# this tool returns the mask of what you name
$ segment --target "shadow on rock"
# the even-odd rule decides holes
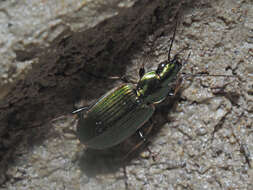
[[[171,98],[167,98],[164,104],[158,107],[157,108],[155,113],[149,121],[143,125],[140,129],[145,137],[146,141],[142,140],[137,132],[129,138],[120,144],[108,149],[102,150],[97,150],[86,148],[88,149],[84,150],[79,160],[79,166],[81,170],[85,174],[90,177],[96,177],[96,175],[102,174],[113,173],[130,164],[131,161],[137,158],[140,158],[140,154],[144,151],[148,151],[149,153],[145,159],[153,159],[155,162],[155,159],[152,154],[152,152],[149,152],[148,146],[152,143],[153,138],[159,138],[158,134],[161,128],[164,124],[168,122],[168,114],[173,110],[176,105],[176,103],[180,96],[180,92],[176,97]]]

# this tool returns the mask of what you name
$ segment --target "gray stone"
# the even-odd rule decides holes
[[[148,1],[144,0],[128,1],[98,1],[92,0],[81,3],[60,1],[57,5],[50,1],[31,1],[29,5],[16,1],[0,2],[3,17],[2,38],[1,58],[0,129],[0,189],[125,189],[125,180],[131,189],[252,189],[252,163],[253,145],[252,126],[253,121],[252,108],[253,97],[252,92],[253,77],[252,68],[252,35],[253,7],[252,1],[235,0],[205,1]],[[190,50],[191,56],[182,71],[191,74],[207,71],[211,74],[235,75],[239,77],[201,77],[185,78],[177,99],[168,99],[163,105],[158,107],[153,119],[154,129],[148,136],[151,142],[149,148],[155,156],[155,161],[148,153],[141,157],[139,153],[146,151],[144,147],[126,163],[122,163],[122,157],[128,152],[138,139],[134,137],[112,149],[99,151],[88,149],[77,140],[70,137],[75,129],[76,118],[67,114],[72,111],[74,102],[86,106],[121,82],[98,78],[93,76],[121,76],[125,74],[132,79],[138,79],[137,74],[138,68],[144,60],[147,70],[156,68],[159,62],[167,58],[168,48],[175,22],[176,10],[180,10],[180,22],[172,52],[173,56],[182,49],[187,48],[179,57],[185,58]],[[37,127],[29,130],[17,130],[23,127]],[[123,168],[126,164],[127,179],[124,178]],[[64,116],[53,121],[49,121],[59,116]]]

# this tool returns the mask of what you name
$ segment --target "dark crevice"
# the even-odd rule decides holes
[[[76,32],[74,33],[69,30],[52,42],[51,46],[45,49],[37,47],[32,47],[24,51],[17,51],[17,61],[24,61],[38,58],[38,63],[34,65],[32,70],[27,74],[25,79],[18,81],[4,101],[0,102],[0,118],[1,124],[0,133],[1,141],[6,135],[10,137],[9,147],[0,146],[0,167],[4,164],[3,160],[7,160],[7,151],[15,149],[17,142],[22,143],[22,136],[29,135],[26,130],[17,132],[21,135],[16,135],[15,127],[19,128],[26,127],[34,123],[44,123],[57,116],[72,112],[74,103],[85,96],[86,99],[94,99],[107,91],[113,87],[113,81],[108,79],[98,80],[96,77],[90,76],[86,73],[91,73],[95,76],[122,76],[126,71],[126,67],[132,64],[130,61],[134,53],[142,47],[147,36],[155,31],[160,30],[162,35],[166,25],[173,25],[172,21],[178,8],[180,1],[154,0],[156,1],[140,0],[137,5],[129,9],[123,9],[120,14],[99,24],[98,25],[83,32]],[[8,169],[8,166],[3,167]],[[190,3],[189,5],[194,6]]]

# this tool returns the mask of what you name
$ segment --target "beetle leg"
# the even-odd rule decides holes
[[[150,141],[146,138],[145,137],[143,134],[144,133],[140,130],[142,129],[140,129],[137,131],[141,139],[142,139],[142,143],[150,143]],[[149,153],[152,157],[153,161],[157,160],[156,159],[157,154],[151,151],[149,147],[147,145],[147,149]],[[150,124],[152,125],[149,129],[147,133],[149,133],[151,131],[153,124],[154,123]],[[152,122],[152,120],[150,121]]]
[[[124,157],[123,160],[125,160],[136,150],[145,142],[143,141],[140,142],[133,147]]]
[[[144,142],[148,141],[147,140],[144,136],[142,131],[141,131],[139,128],[137,132],[139,136],[143,141]]]
[[[178,77],[176,80],[176,81],[173,82],[168,85],[169,88],[171,88],[171,92],[170,90],[167,96],[175,96],[178,92],[181,86],[183,79],[182,77]]]
[[[176,81],[176,84],[174,92],[174,96],[177,94],[181,86],[183,79],[182,77],[178,77]]]
[[[174,94],[175,90],[175,87],[176,85],[174,81],[172,84],[171,82],[168,86],[169,88],[169,92],[167,96],[174,96],[175,92]]]
[[[120,76],[122,77],[116,76],[108,76],[110,77],[106,76],[98,76],[94,74],[87,72],[86,72],[88,75],[98,79],[116,80],[120,80],[125,83],[130,83],[137,84],[138,81],[135,81],[127,78],[126,75]]]
[[[75,114],[83,111],[84,110],[88,110],[90,108],[88,107],[82,107],[78,109],[71,112],[73,114]]]
[[[144,64],[143,62],[139,70],[139,77],[140,79],[144,76],[145,72]]]
[[[124,156],[123,160],[126,160],[129,156],[130,155],[135,151],[142,145],[144,144],[142,143],[150,143],[150,141],[146,138],[141,129],[138,129],[137,131],[137,135],[141,138],[141,142],[140,142],[133,147],[126,155],[127,156]],[[149,126],[148,130],[144,133],[149,134],[153,127],[153,123],[151,119],[151,126]],[[147,147],[148,152],[152,155],[152,159],[155,160],[155,154]]]
[[[108,79],[115,80],[120,80],[125,83],[130,83],[137,84],[137,81],[132,80],[126,77],[126,75],[121,76],[123,77],[115,76],[108,77]]]

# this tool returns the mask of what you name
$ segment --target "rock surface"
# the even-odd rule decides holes
[[[30,2],[26,4],[16,1],[1,2],[2,8],[2,40],[0,69],[1,85],[0,103],[1,139],[0,149],[1,167],[0,189],[114,189],[125,189],[126,183],[130,189],[253,189],[253,148],[252,144],[253,104],[253,4],[251,0],[189,1],[147,1],[143,0],[129,1],[61,1],[55,4],[51,1]],[[153,119],[155,129],[151,132],[149,149],[156,155],[154,160],[145,147],[126,163],[122,164],[119,158],[127,152],[124,143],[109,150],[102,151],[86,150],[73,135],[76,120],[67,114],[73,109],[72,105],[77,102],[83,105],[89,104],[121,82],[96,78],[92,74],[100,76],[119,76],[125,74],[132,79],[137,79],[138,68],[143,61],[149,61],[145,64],[146,70],[155,69],[161,60],[166,59],[173,28],[175,24],[174,16],[180,9],[180,22],[172,52],[173,55],[185,48],[181,56],[185,58],[190,50],[191,55],[182,72],[189,73],[207,72],[211,74],[237,75],[237,77],[186,77],[177,98],[168,100],[159,107]],[[48,121],[60,115],[65,115],[52,124]],[[17,130],[21,127],[32,127],[41,126],[30,130]],[[126,166],[127,180],[123,172],[123,165]],[[133,136],[129,143],[135,141]]]

